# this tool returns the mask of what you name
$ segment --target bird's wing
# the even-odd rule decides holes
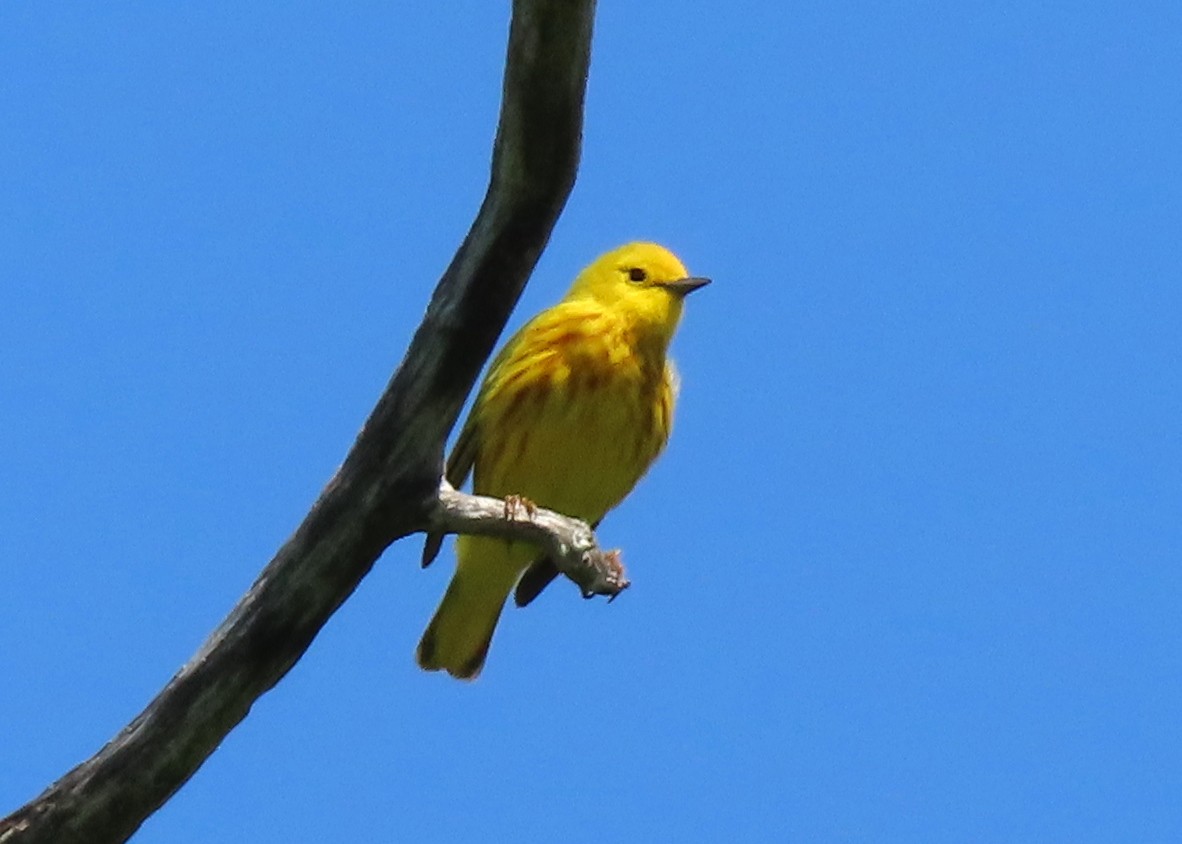
[[[474,414],[470,414],[447,460],[444,476],[454,489],[458,489],[465,483],[471,473],[475,461],[477,445],[477,427]],[[437,533],[428,533],[425,541],[421,559],[421,567],[426,568],[434,561],[441,549],[445,534]]]
[[[477,426],[474,415],[470,414],[449,456],[446,464],[445,477],[454,489],[458,489],[467,481],[475,462],[477,446]]]
[[[514,602],[519,607],[525,607],[540,595],[549,585],[561,573],[551,558],[543,556],[537,559],[528,567],[518,582],[514,592]],[[592,529],[597,529],[601,520],[592,525]]]
[[[533,562],[526,570],[518,582],[514,592],[514,601],[518,607],[525,607],[535,599],[560,573],[552,559],[548,557],[541,557]]]
[[[519,353],[523,339],[538,331],[539,326],[544,326],[558,319],[560,311],[557,306],[531,319],[506,343],[492,360],[463,428],[446,462],[445,479],[457,490],[466,482],[473,469],[480,439],[476,408],[480,407],[494,373],[498,372],[512,356]],[[425,542],[421,564],[424,569],[432,563],[442,547],[443,534],[429,533]],[[552,576],[538,587],[538,592],[549,583]]]

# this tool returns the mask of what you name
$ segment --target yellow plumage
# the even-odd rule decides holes
[[[671,251],[652,243],[633,243],[602,256],[584,270],[561,302],[535,317],[508,341],[491,365],[448,463],[447,477],[457,488],[473,470],[473,492],[498,497],[519,495],[541,506],[596,524],[626,496],[665,446],[670,430],[678,379],[666,353],[681,316],[683,296],[707,282],[691,277]],[[425,670],[444,669],[457,678],[472,679],[479,674],[504,603],[518,580],[518,604],[528,603],[557,572],[534,546],[485,537],[460,536],[457,541],[457,570],[419,645],[416,659]]]

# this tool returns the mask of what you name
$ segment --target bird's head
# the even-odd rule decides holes
[[[654,243],[637,242],[629,244],[602,255],[580,273],[570,291],[568,299],[589,298],[631,319],[641,328],[658,333],[667,341],[671,338],[681,317],[684,297],[689,293],[709,283],[709,279],[692,277],[678,258],[666,248]]]

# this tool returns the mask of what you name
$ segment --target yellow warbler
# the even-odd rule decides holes
[[[582,271],[562,301],[532,319],[508,341],[492,363],[447,465],[447,478],[457,489],[474,469],[473,492],[498,497],[517,495],[544,507],[597,524],[607,512],[621,502],[665,446],[670,430],[678,379],[666,352],[680,319],[685,295],[709,282],[691,276],[673,253],[653,243],[634,243],[605,254]],[[528,604],[558,573],[533,545],[465,534],[457,539],[457,568],[444,597],[422,637],[415,657],[424,670],[444,669],[456,678],[473,679],[480,673],[503,605],[516,583],[518,605]]]

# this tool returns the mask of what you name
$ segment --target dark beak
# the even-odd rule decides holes
[[[664,282],[659,285],[679,295],[684,296],[696,290],[709,284],[712,279],[699,277],[688,277],[668,282]]]

